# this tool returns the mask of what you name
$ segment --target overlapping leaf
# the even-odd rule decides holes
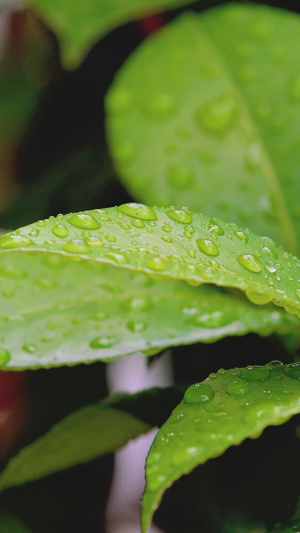
[[[49,2],[46,0],[27,0],[27,4],[38,12],[41,16],[57,35],[60,42],[62,59],[64,64],[69,68],[75,68],[87,53],[92,46],[104,35],[116,27],[120,25],[140,17],[147,16],[159,11],[176,8],[190,3],[194,0],[128,0],[125,2],[121,0],[86,0],[85,2],[75,3],[71,0],[52,0]]]
[[[300,52],[300,21],[298,15],[265,6],[247,5],[226,5],[200,14],[182,15],[158,34],[141,45],[120,70],[107,97],[108,135],[113,156],[120,175],[134,197],[151,205],[188,205],[191,209],[220,217],[251,228],[255,233],[268,235],[296,254],[300,235],[300,215],[298,198],[300,194],[299,168],[300,164],[299,138],[300,134],[300,83],[298,59]]]
[[[222,289],[193,286],[201,283],[244,290],[252,302],[262,304],[272,301],[295,315],[300,313],[300,262],[274,244],[270,239],[258,237],[233,225],[183,210],[149,208],[140,204],[125,204],[119,207],[54,217],[4,235],[0,241],[0,278],[1,282],[0,353],[1,363],[8,368],[20,368],[70,364],[103,360],[137,351],[200,341],[212,341],[225,335],[255,331],[266,334],[276,331],[285,332],[298,325],[298,318],[287,315],[273,306],[256,307],[245,300],[239,290],[229,299]]]
[[[181,399],[183,393],[180,387],[170,387],[165,389],[155,388],[133,394],[118,394],[98,403],[82,408],[55,425],[50,431],[30,445],[24,448],[13,458],[9,462],[0,477],[0,490],[35,480],[50,474],[88,461],[107,453],[113,452],[126,444],[129,440],[149,431],[153,427],[162,425],[171,411]]]
[[[193,385],[186,390],[183,401],[176,407],[171,416],[158,433],[150,450],[146,464],[146,489],[143,499],[142,522],[142,532],[146,533],[153,514],[159,504],[164,492],[180,477],[211,458],[219,456],[230,446],[240,444],[245,438],[257,438],[267,426],[282,424],[295,414],[300,413],[300,363],[285,365],[275,361],[265,366],[256,366],[231,370],[221,370],[216,374],[211,374],[209,378],[201,383]]]

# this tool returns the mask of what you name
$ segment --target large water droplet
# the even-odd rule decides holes
[[[215,394],[212,388],[207,384],[203,383],[199,383],[191,386],[187,389],[184,395],[184,401],[189,404],[197,404],[209,401],[213,399]]]
[[[236,103],[233,96],[224,94],[202,105],[196,110],[195,119],[198,126],[204,131],[216,136],[228,133],[234,126],[238,115]]]
[[[235,380],[229,383],[226,388],[226,391],[229,395],[234,396],[241,396],[246,394],[249,392],[250,388],[248,383],[240,379],[235,379]]]
[[[28,237],[16,234],[10,234],[3,236],[0,240],[0,247],[6,249],[29,246],[30,245],[34,242],[30,239]]]
[[[147,267],[155,271],[162,271],[166,270],[167,266],[166,262],[162,259],[159,257],[154,257],[147,261]]]
[[[241,377],[245,380],[249,382],[261,382],[266,380],[270,377],[270,373],[265,367],[257,365],[253,365],[255,366],[250,366],[242,372]]]
[[[262,272],[261,271],[261,264],[259,260],[254,256],[250,254],[243,254],[238,256],[237,260],[239,264],[249,271],[256,273]]]
[[[125,204],[119,205],[117,209],[119,212],[129,216],[143,220],[157,220],[157,216],[155,212],[149,207],[143,204],[133,203],[129,203]]]
[[[202,238],[196,240],[199,250],[205,254],[209,256],[218,256],[219,254],[219,249],[216,243],[215,243],[209,239],[206,239]]]
[[[140,228],[144,228],[145,226],[145,222],[144,224],[143,220],[139,219],[134,219],[136,220],[131,221],[131,224],[135,227]]]
[[[293,363],[286,366],[284,370],[284,373],[287,377],[300,380],[300,364],[299,362],[297,363]]]
[[[8,350],[4,349],[5,348],[0,348],[0,366],[5,366],[10,360],[11,359],[11,355]]]
[[[113,338],[108,336],[106,337],[101,337],[97,336],[99,337],[94,338],[89,344],[90,347],[94,349],[104,349],[111,348],[114,344]]]
[[[86,244],[86,242],[80,239],[74,239],[67,241],[64,246],[64,251],[71,253],[78,253],[82,254],[91,252],[90,251],[90,247]]]
[[[166,211],[166,215],[171,219],[177,222],[183,223],[186,224],[190,224],[192,221],[193,220],[191,214],[188,212],[184,210],[180,210],[176,209],[177,210],[172,210]]]
[[[68,218],[68,223],[76,227],[84,229],[97,229],[101,227],[101,224],[97,221],[95,217],[91,216],[90,214],[82,213],[78,213]]]
[[[181,191],[185,190],[190,187],[194,180],[194,175],[192,171],[187,167],[182,164],[177,164],[175,165],[171,165],[168,170],[168,181],[171,186],[176,190]]]
[[[67,236],[68,234],[68,229],[62,224],[57,224],[52,228],[52,232],[55,236],[62,237],[62,238]]]
[[[264,305],[270,303],[272,300],[272,296],[267,295],[258,293],[259,292],[248,290],[250,291],[246,291],[246,295],[250,302],[251,302],[257,305]]]

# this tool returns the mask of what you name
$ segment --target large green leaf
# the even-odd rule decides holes
[[[5,514],[5,516],[1,511],[0,514],[0,533],[30,533],[30,532],[29,528],[22,523],[17,517],[10,515]]]
[[[194,286],[202,283],[242,289],[253,303],[264,304],[272,301],[295,315],[300,313],[300,262],[268,239],[258,237],[233,225],[184,210],[151,208],[138,204],[125,204],[120,207],[52,217],[7,234],[0,239],[0,281],[1,315],[0,319],[1,361],[8,368],[24,368],[78,363],[110,358],[143,350],[200,341],[212,341],[225,335],[256,331],[266,334],[276,331],[286,332],[293,327],[298,327],[298,319],[281,312],[273,306],[256,307],[247,302],[238,290],[230,297],[221,289]]]
[[[204,382],[193,385],[186,390],[183,401],[177,406],[168,420],[163,426],[157,435],[150,450],[146,463],[146,487],[142,507],[142,532],[146,533],[153,514],[159,503],[165,490],[184,474],[188,473],[198,465],[220,455],[230,446],[239,444],[248,437],[257,438],[267,426],[282,424],[295,414],[300,413],[300,363],[284,365],[277,360],[264,366],[254,366],[241,369],[221,370],[216,374],[212,374]]]
[[[256,233],[270,236],[293,252],[297,252],[300,234],[300,213],[298,200],[300,193],[299,169],[300,165],[299,139],[300,135],[300,81],[298,60],[300,52],[300,21],[298,15],[265,6],[253,5],[230,5],[213,9],[201,14],[185,14],[140,46],[119,71],[106,99],[108,136],[115,163],[121,177],[133,196],[152,205],[188,205],[191,209],[220,217],[251,228]]]
[[[0,479],[0,490],[35,480],[50,474],[91,460],[104,454],[113,452],[126,444],[129,440],[149,431],[153,427],[162,425],[171,411],[181,399],[183,393],[181,387],[170,387],[165,389],[155,388],[133,394],[119,394],[112,396],[101,402],[82,408],[55,425],[51,430],[34,442],[20,451],[16,456],[11,459],[1,474]]]
[[[104,35],[116,27],[132,20],[152,14],[159,11],[176,8],[190,3],[194,0],[126,0],[87,0],[83,2],[75,2],[71,0],[30,0],[26,0],[27,5],[36,10],[57,35],[60,43],[62,60],[67,69],[76,67],[95,43]]]
[[[125,204],[119,207],[54,217],[4,235],[0,241],[0,268],[2,312],[0,326],[2,364],[12,368],[23,368],[77,363],[109,358],[151,348],[195,342],[202,340],[211,341],[229,334],[242,334],[248,331],[270,332],[287,330],[299,321],[293,317],[287,318],[272,307],[262,309],[246,304],[238,292],[229,300],[225,292],[204,287],[190,287],[180,280],[187,281],[191,286],[206,283],[243,290],[252,302],[262,304],[272,301],[295,315],[300,312],[299,271],[299,260],[283,251],[268,239],[258,237],[229,224],[184,210],[154,209],[138,204]]]

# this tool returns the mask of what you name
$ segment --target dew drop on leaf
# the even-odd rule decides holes
[[[199,250],[205,254],[209,256],[218,256],[219,254],[219,249],[216,243],[215,243],[209,239],[206,239],[202,238],[196,240]]]
[[[243,254],[238,256],[237,260],[239,264],[249,271],[256,273],[262,272],[261,271],[261,264],[259,260],[254,256],[250,254]]]
[[[109,234],[105,236],[105,239],[108,241],[113,243],[116,242],[116,238],[115,235]]]
[[[126,203],[128,204],[123,204],[117,207],[118,212],[136,218],[143,220],[149,220],[147,221],[157,220],[157,216],[155,212],[149,207],[143,204],[133,203]]]
[[[249,238],[248,234],[240,230],[235,230],[234,233],[237,238],[241,241],[245,241],[244,242],[246,245],[249,239]]]
[[[26,246],[33,244],[33,241],[25,236],[14,234],[9,234],[11,235],[6,235],[0,239],[0,247],[6,249],[7,249]]]
[[[152,257],[147,263],[147,267],[155,271],[162,271],[166,270],[167,266],[166,262],[162,259],[159,257]]]
[[[68,218],[68,223],[76,227],[84,229],[99,229],[101,225],[97,220],[96,218],[89,214],[85,213],[78,213]]]
[[[300,364],[299,362],[297,363],[293,363],[286,366],[284,370],[284,373],[287,377],[300,380]]]
[[[237,107],[234,98],[229,95],[225,94],[205,103],[196,110],[195,119],[198,126],[206,132],[216,136],[221,136],[229,132],[233,127],[236,121],[238,113],[237,112]]]
[[[250,302],[251,302],[257,305],[264,305],[270,303],[272,300],[272,296],[271,296],[264,294],[259,293],[254,291],[246,291],[246,295]]]
[[[11,355],[8,350],[4,349],[5,348],[0,348],[0,366],[5,366],[10,360],[11,359]]]
[[[111,348],[114,344],[112,337],[99,337],[99,336],[95,338],[89,343],[89,346],[93,349],[100,349]]]
[[[22,346],[22,350],[30,354],[32,354],[36,353],[37,349],[37,346],[35,344],[27,343],[29,344],[25,344]]]
[[[68,234],[68,229],[62,224],[57,224],[52,228],[52,232],[55,236],[60,237],[66,237]]]
[[[228,384],[226,388],[226,391],[229,395],[234,396],[241,396],[246,394],[249,392],[250,388],[248,383],[240,379],[236,379]]]
[[[214,392],[212,388],[207,384],[203,383],[199,383],[191,386],[186,390],[184,397],[184,401],[188,404],[197,404],[206,402],[212,400],[214,396]]]
[[[173,238],[172,240],[171,236],[165,235],[166,236],[162,236],[161,239],[162,240],[167,243],[171,243],[173,242]]]
[[[144,224],[143,220],[139,219],[134,219],[136,220],[131,221],[131,225],[133,225],[135,227],[140,228],[144,228],[145,226],[145,222]]]
[[[224,235],[224,231],[222,227],[221,227],[219,223],[215,218],[211,218],[209,223],[209,227],[208,228],[209,232],[215,235],[220,236]]]
[[[147,325],[145,322],[139,321],[128,321],[126,324],[127,329],[132,332],[135,333],[139,333],[144,331],[147,329]]]
[[[170,224],[165,224],[162,226],[162,230],[165,232],[167,232],[167,233],[172,231],[172,228]]]
[[[64,251],[71,253],[88,253],[90,252],[90,248],[86,243],[86,242],[80,239],[73,239],[68,241],[67,241],[64,246]]]
[[[191,214],[186,211],[182,210],[168,210],[170,211],[166,211],[166,215],[171,219],[177,222],[179,222],[185,224],[190,224],[193,220]]]
[[[248,382],[261,382],[267,380],[270,376],[268,369],[262,366],[256,365],[247,367],[243,372],[242,371],[241,377]]]

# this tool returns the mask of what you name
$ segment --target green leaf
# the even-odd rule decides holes
[[[296,522],[293,522],[292,524],[274,529],[273,531],[272,529],[272,533],[299,533],[300,529],[300,521]]]
[[[28,446],[24,448],[14,457],[10,460],[0,476],[0,490],[19,485],[38,479],[50,474],[91,460],[104,454],[113,452],[126,444],[129,440],[149,431],[152,427],[162,425],[171,411],[180,400],[182,396],[182,387],[170,387],[165,389],[155,388],[132,394],[118,394],[110,397],[99,403],[87,406],[70,415],[54,426],[51,430]]]
[[[256,233],[270,236],[294,253],[297,252],[300,234],[300,212],[299,207],[300,183],[298,176],[300,161],[300,83],[298,59],[300,52],[300,21],[298,15],[265,6],[249,5],[225,5],[200,14],[185,14],[140,46],[127,61],[118,73],[106,99],[108,138],[117,169],[126,186],[134,197],[151,205],[187,205],[193,210],[211,214],[249,228]]]
[[[274,361],[264,366],[255,366],[239,369],[221,370],[216,374],[212,374],[204,382],[193,385],[186,390],[183,401],[177,406],[154,440],[146,461],[146,486],[142,506],[142,532],[146,533],[153,514],[158,506],[164,492],[178,479],[209,459],[219,456],[232,445],[237,445],[247,438],[257,438],[267,426],[282,424],[295,414],[300,413],[300,363],[284,365],[278,361]]]
[[[27,4],[39,14],[57,35],[59,40],[63,64],[68,68],[75,68],[85,56],[93,45],[103,36],[116,27],[130,21],[153,14],[159,11],[176,8],[193,2],[193,0],[129,0],[125,2],[121,0],[87,0],[81,3],[68,0],[27,0]]]
[[[17,517],[10,515],[4,515],[1,511],[0,520],[0,533],[30,533],[30,531],[28,527],[21,523]]]
[[[258,237],[233,225],[184,210],[151,208],[138,204],[125,204],[119,207],[54,217],[6,234],[0,240],[0,299],[1,303],[0,330],[0,347],[1,363],[8,368],[30,368],[104,360],[138,351],[200,341],[212,341],[227,335],[256,331],[266,335],[274,331],[285,333],[298,326],[298,318],[286,315],[272,306],[254,307],[238,290],[229,296],[224,290],[208,286],[196,287],[202,283],[242,289],[253,303],[264,304],[271,301],[294,314],[300,314],[300,296],[298,281],[300,277],[300,262],[273,243],[270,239]]]

